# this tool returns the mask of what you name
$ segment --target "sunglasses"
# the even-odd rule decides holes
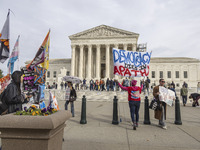
[[[163,83],[165,83],[165,81],[160,81]]]

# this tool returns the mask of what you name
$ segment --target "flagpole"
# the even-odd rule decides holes
[[[20,57],[19,53],[20,55],[19,46],[19,41],[20,35],[18,35],[18,58],[17,69],[20,70],[19,63],[19,55]]]

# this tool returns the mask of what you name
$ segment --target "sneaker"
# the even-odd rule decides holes
[[[162,128],[166,130],[167,130],[167,126],[163,126]]]

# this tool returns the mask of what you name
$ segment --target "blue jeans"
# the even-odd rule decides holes
[[[139,113],[140,105],[140,101],[129,101],[129,105],[131,118],[133,123],[137,123],[139,120]],[[135,121],[135,116],[133,115],[136,115],[136,119]]]
[[[93,84],[90,84],[90,91],[93,90]]]
[[[187,102],[187,96],[182,96],[183,105],[184,104],[188,103]]]
[[[66,101],[65,106],[65,110],[68,110],[68,105],[70,102],[71,108],[72,117],[76,116],[75,115],[74,110],[74,102],[72,102]]]
[[[107,91],[109,91],[109,86],[107,84]]]

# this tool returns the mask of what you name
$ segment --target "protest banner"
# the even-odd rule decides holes
[[[34,75],[35,75],[34,71],[30,70],[27,70],[26,66],[25,68],[24,66],[21,70],[23,73],[23,77],[24,75],[23,80],[23,84],[24,92],[29,92],[27,93],[32,94],[33,92],[38,90],[38,86],[34,84],[34,79],[35,79]]]
[[[1,85],[0,91],[0,95],[8,85],[10,82],[11,81],[10,74],[7,75],[0,79],[0,87]]]
[[[147,52],[137,52],[122,50],[117,49],[113,49],[113,54],[114,70],[114,74],[117,75],[128,77],[144,77],[149,75],[149,66],[151,57],[151,53]]]
[[[159,87],[159,92],[160,92],[159,96],[159,100],[164,102],[170,106],[172,106],[173,101],[175,98],[175,92],[164,87],[160,86]]]

